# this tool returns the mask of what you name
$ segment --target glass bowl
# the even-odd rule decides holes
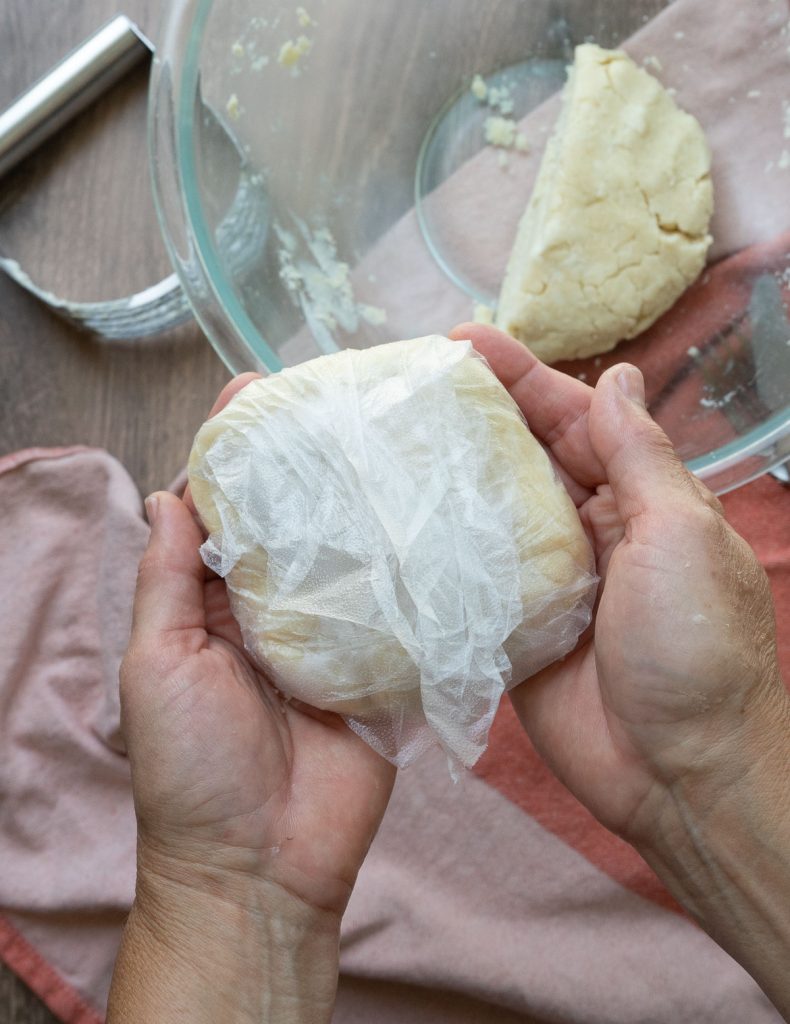
[[[775,138],[759,140],[778,149],[774,168],[764,167],[761,188],[744,178],[741,146],[714,148],[714,187],[744,221],[741,189],[752,205],[742,233],[715,230],[711,265],[705,275],[647,335],[619,346],[612,354],[560,367],[593,384],[605,367],[623,359],[639,364],[646,374],[650,407],[692,470],[720,493],[754,478],[790,457],[790,327],[787,310],[790,258],[781,234],[790,228],[790,174],[780,91],[772,99],[755,88],[726,97],[727,73],[740,66],[727,50],[727,39],[695,23],[697,0],[573,0],[308,0],[303,6],[255,0],[173,0],[151,78],[150,150],[158,215],[174,266],[208,338],[232,372],[270,372],[328,352],[445,331],[495,302],[518,218],[525,206],[575,44],[591,39],[608,48],[629,39],[627,49],[678,94],[678,101],[716,135],[736,112],[749,133],[751,112],[777,107]],[[774,44],[784,54],[790,41],[779,4],[766,0],[763,40],[747,66],[757,81]],[[510,148],[487,144],[487,130],[497,116],[520,121],[524,138]]]

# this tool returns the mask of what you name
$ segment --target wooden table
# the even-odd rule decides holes
[[[228,374],[196,326],[187,326],[160,340],[122,345],[102,343],[69,327],[0,274],[0,455],[25,447],[83,444],[105,447],[127,467],[143,494],[166,485],[184,464],[193,435]],[[39,283],[57,294],[74,299],[97,299],[124,296],[164,278],[171,271],[156,224],[148,177],[145,136],[147,70],[141,68],[0,183],[0,248],[17,258]],[[0,109],[66,53],[118,12],[131,16],[156,41],[161,4],[145,0],[73,0],[6,0],[0,19]],[[0,966],[0,1024],[42,1024],[55,1020],[10,972]],[[575,0],[564,5],[580,39],[597,20],[612,18],[608,0]],[[650,9],[658,11],[666,0],[651,0]]]
[[[4,365],[0,377],[0,453],[35,445],[89,444],[106,448],[126,466],[144,493],[166,484],[184,463],[192,437],[228,373],[194,324],[160,340],[122,345],[102,343],[67,326],[0,274],[0,348]],[[76,299],[118,298],[154,283],[171,272],[155,219],[148,175],[145,131],[147,68],[142,67],[0,184],[0,248],[17,258],[40,283],[58,295]],[[118,10],[115,0],[28,0],[9,5],[0,37],[8,51],[0,62],[0,101],[2,106]],[[124,0],[123,10],[149,32],[157,32],[154,0]]]
[[[0,274],[0,454],[32,446],[54,446],[80,443],[107,448],[126,466],[144,494],[167,484],[184,464],[194,434],[228,374],[195,325],[183,328],[162,340],[124,345],[101,343],[67,326]],[[76,299],[111,298],[133,293],[171,272],[156,223],[148,177],[145,135],[147,69],[141,68],[0,184],[0,248],[19,259],[32,276],[56,294]],[[0,108],[4,106],[96,28],[122,10],[156,37],[159,5],[152,0],[124,0],[122,8],[113,0],[8,0],[0,16]],[[42,1024],[56,1020],[7,969],[0,967],[0,1024]]]

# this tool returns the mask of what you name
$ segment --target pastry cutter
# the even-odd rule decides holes
[[[151,60],[155,48],[138,26],[121,14],[102,27],[24,93],[0,116],[0,178],[137,66]],[[139,338],[160,334],[193,318],[191,309],[176,273],[137,294],[112,301],[75,302],[60,298],[36,284],[17,261],[0,252],[0,268],[22,287],[62,317],[104,339],[117,340]],[[217,240],[226,259],[236,270],[253,266],[264,248],[270,220],[269,206],[258,176],[247,173],[241,149],[209,106],[200,100],[206,128],[214,132],[220,144],[229,145],[233,164],[240,170],[235,196],[216,231]]]

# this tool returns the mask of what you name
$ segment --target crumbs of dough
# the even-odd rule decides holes
[[[473,312],[473,322],[485,325],[493,325],[494,321],[494,309],[489,305],[482,303],[476,303]]]
[[[486,100],[488,93],[488,88],[482,76],[478,73],[474,75],[470,89],[475,98],[482,102]]]
[[[305,28],[314,26],[317,24],[311,16],[303,6],[299,6],[296,10],[297,17],[300,27]]]
[[[514,149],[521,153],[529,152],[529,145],[526,137],[518,128],[517,122],[513,118],[514,103],[511,85],[507,84],[489,86],[478,72],[471,81],[470,92],[482,103],[486,103],[495,113],[486,118],[484,125],[484,136],[486,144],[501,149]],[[500,153],[498,159],[499,166],[503,169],[509,168],[509,161],[504,154]]]
[[[514,103],[510,87],[506,85],[500,86],[492,86],[487,88],[487,101],[489,106],[493,109],[499,110],[502,115],[507,116],[511,115],[514,109]]]
[[[226,105],[227,112],[230,118],[235,121],[239,120],[242,110],[237,94],[233,93],[229,98]]]
[[[295,233],[275,223],[275,229],[281,244],[278,255],[280,266],[280,278],[297,306],[301,308],[313,332],[322,336],[327,347],[332,344],[331,333],[337,329],[352,333],[359,329],[361,320],[373,326],[381,326],[387,322],[387,311],[377,306],[357,303],[353,289],[349,265],[338,258],[337,246],[331,231],[325,227],[312,230],[304,223],[295,219],[301,241]]]
[[[288,40],[282,45],[277,58],[279,64],[284,67],[297,70],[299,63],[303,57],[309,54],[313,46],[313,42],[307,36],[301,35],[295,40]]]
[[[485,121],[485,140],[490,145],[502,149],[514,149],[519,152],[524,153],[529,152],[529,145],[526,136],[518,130],[517,123],[510,118],[491,116]],[[507,166],[506,154],[500,152],[499,159],[500,166]]]
[[[512,148],[516,142],[517,126],[513,119],[499,116],[491,116],[486,119],[484,131],[486,142],[490,145],[502,148]]]
[[[361,317],[367,322],[373,326],[381,326],[386,324],[388,317],[387,312],[383,308],[371,305],[363,304],[358,306],[358,310]]]
[[[508,83],[503,83],[499,85],[488,85],[480,73],[475,73],[471,83],[470,90],[477,100],[484,103],[504,116],[509,116],[514,111],[514,101],[512,95],[512,86]]]
[[[720,398],[703,397],[699,401],[700,406],[707,409],[720,409],[725,407],[738,393],[738,389],[734,389]]]

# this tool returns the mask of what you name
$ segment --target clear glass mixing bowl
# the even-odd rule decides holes
[[[555,108],[574,45],[591,38],[605,46],[619,45],[673,5],[661,0],[309,0],[302,6],[264,0],[172,0],[151,80],[151,160],[159,217],[171,257],[204,331],[231,371],[272,371],[324,353],[449,330],[454,323],[472,318],[476,303],[494,304],[511,243]],[[614,355],[564,367],[592,383],[611,362],[628,359],[645,368],[652,409],[693,471],[722,493],[782,463],[790,454],[790,329],[787,310],[790,259],[785,252],[769,274],[744,273],[732,313],[722,308],[716,328],[677,347],[678,309],[666,329],[618,347]],[[486,145],[486,119],[504,115],[526,120],[528,153]],[[770,211],[776,237],[790,227],[790,171],[785,170],[784,202]],[[470,88],[479,73],[489,89],[485,102]],[[642,59],[661,78],[661,53]],[[738,96],[732,102],[753,103],[758,97]],[[716,31],[708,32],[710,43],[715,58]]]

